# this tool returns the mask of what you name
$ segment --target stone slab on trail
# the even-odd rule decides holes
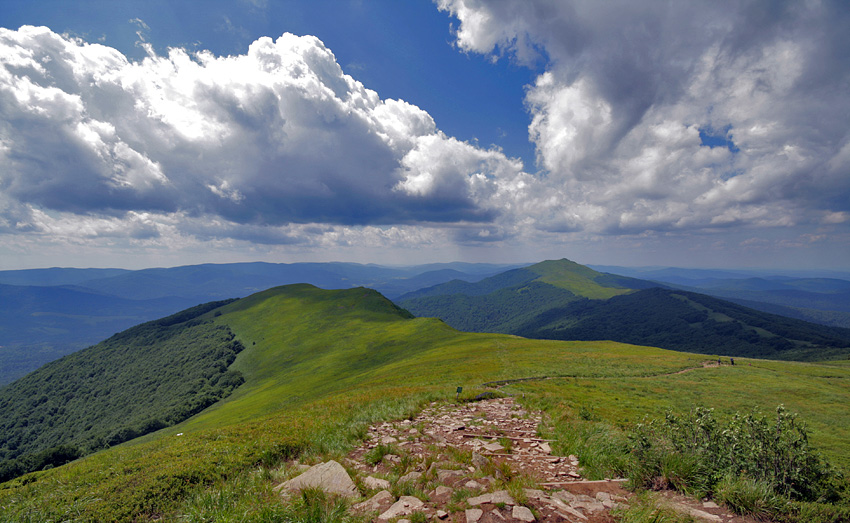
[[[335,461],[331,460],[326,462],[313,466],[300,475],[279,485],[275,490],[284,494],[308,488],[319,488],[329,493],[351,498],[356,498],[360,495],[354,483],[343,466]]]

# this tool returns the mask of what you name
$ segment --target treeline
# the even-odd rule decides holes
[[[816,360],[850,354],[850,330],[833,328],[765,313],[700,294],[660,289],[651,289],[628,295],[619,296],[606,301],[582,300],[546,312],[513,333],[524,336],[548,339],[609,340],[705,354],[796,360]]]
[[[243,347],[226,326],[219,326],[200,317],[229,302],[225,301],[201,305],[162,319],[140,325],[118,334],[99,344],[67,356],[49,364],[0,390],[0,482],[31,471],[59,465],[87,454],[180,422],[227,396],[244,381],[240,373],[227,369]]]
[[[534,321],[541,314],[555,307],[562,307],[579,299],[573,292],[540,282],[531,282],[516,287],[501,289],[486,295],[473,295],[459,294],[428,296],[401,301],[400,305],[415,315],[422,317],[438,317],[456,329],[471,332],[495,332],[510,333]]]
[[[566,340],[608,340],[704,354],[796,360],[820,360],[850,355],[850,329],[825,326],[762,312],[723,300],[700,294],[661,288],[651,288],[602,300],[596,300],[579,297],[568,291],[538,281],[521,286],[499,290],[483,296],[462,294],[427,296],[400,301],[401,305],[418,316],[431,316],[440,318],[453,327],[464,331],[509,333],[530,338]]]

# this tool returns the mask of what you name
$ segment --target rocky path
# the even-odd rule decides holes
[[[563,522],[580,523],[614,523],[612,509],[628,500],[631,494],[620,487],[623,480],[588,481],[581,477],[580,463],[575,456],[554,456],[548,440],[538,436],[537,429],[542,420],[540,413],[526,412],[509,397],[462,404],[432,403],[412,419],[381,423],[371,427],[364,443],[344,459],[345,468],[332,461],[313,468],[328,484],[327,489],[354,499],[366,499],[353,505],[352,509],[379,523],[451,522],[456,523]],[[745,523],[743,519],[731,516],[716,506],[682,498],[671,501],[673,506],[701,521],[728,523]],[[308,472],[277,488],[284,490],[311,484]]]
[[[365,443],[349,455],[347,464],[365,475],[364,482],[392,490],[401,495],[408,493],[423,504],[408,499],[409,507],[379,492],[377,501],[384,499],[395,504],[386,506],[367,501],[356,508],[375,512],[373,521],[386,521],[418,511],[437,520],[466,523],[511,522],[520,521],[604,523],[614,521],[609,511],[629,494],[620,488],[619,482],[587,482],[580,476],[578,458],[553,456],[549,441],[539,437],[536,431],[542,420],[540,414],[526,412],[509,397],[464,404],[433,403],[411,420],[384,423],[371,427]],[[580,487],[577,494],[563,488],[570,486]],[[386,477],[393,483],[375,481]]]

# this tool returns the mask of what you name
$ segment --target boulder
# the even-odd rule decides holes
[[[437,486],[435,490],[431,493],[430,500],[433,502],[444,504],[448,503],[454,490],[452,488],[440,485],[442,486]]]
[[[418,479],[422,477],[422,472],[413,471],[400,477],[398,481],[399,483],[414,482],[418,480]]]
[[[332,460],[311,467],[300,475],[279,485],[275,490],[284,493],[299,491],[304,488],[319,488],[329,493],[351,498],[357,498],[359,494],[355,485],[346,471],[338,462]]]
[[[479,496],[468,498],[467,503],[471,506],[477,506],[486,503],[497,504],[501,503],[507,505],[516,505],[516,503],[507,491],[503,490],[484,494]]]
[[[473,465],[479,469],[484,469],[491,461],[486,457],[474,452],[471,460]]]
[[[493,443],[487,444],[482,447],[489,452],[493,453],[497,453],[505,449],[504,448],[501,444],[500,444],[496,442]]]
[[[483,514],[483,510],[475,508],[471,509],[467,509],[465,512],[466,523],[477,523]]]

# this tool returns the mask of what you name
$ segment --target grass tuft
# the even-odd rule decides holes
[[[735,512],[742,515],[747,515],[762,520],[780,519],[788,512],[789,501],[776,493],[770,484],[765,481],[761,481],[742,476],[726,476],[717,486],[715,493],[715,498]]]
[[[691,516],[679,513],[664,505],[653,493],[644,492],[632,498],[627,506],[619,506],[612,511],[618,523],[698,523],[698,521]]]

